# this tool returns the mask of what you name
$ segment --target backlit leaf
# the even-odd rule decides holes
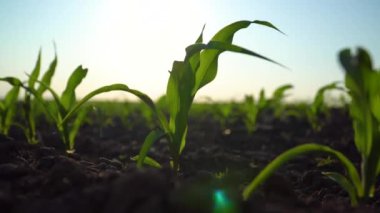
[[[159,130],[155,130],[151,131],[145,139],[143,144],[140,150],[138,157],[137,163],[137,167],[141,168],[147,155],[149,150],[153,144],[153,143],[157,141],[166,135],[166,133],[158,129]]]
[[[62,94],[61,98],[61,102],[62,104],[65,108],[67,110],[71,109],[76,100],[76,97],[75,90],[86,76],[88,70],[83,68],[84,67],[80,66],[76,68],[69,78],[67,82],[66,88]]]
[[[353,206],[357,206],[358,204],[358,202],[356,190],[355,188],[349,180],[344,176],[338,173],[334,172],[324,172],[321,174],[325,175],[340,185],[349,195],[351,201],[351,205]]]
[[[353,184],[357,190],[359,196],[363,195],[363,189],[361,185],[359,175],[353,163],[348,159],[340,152],[333,149],[327,146],[316,144],[303,144],[305,145],[300,145],[290,149],[286,151],[279,155],[266,166],[253,180],[243,191],[243,197],[246,201],[250,196],[257,188],[260,185],[268,178],[281,166],[291,160],[301,155],[306,154],[312,152],[319,152],[328,154],[333,156],[337,158],[342,164],[347,171],[349,176],[350,180]]]
[[[39,52],[37,61],[35,67],[29,77],[28,84],[29,88],[34,88],[34,85],[35,83],[38,79],[41,67],[41,49]]]
[[[51,80],[54,74],[56,69],[57,63],[58,60],[56,54],[55,57],[53,61],[51,63],[48,69],[43,76],[41,82],[43,82],[45,85],[50,86],[51,82]],[[37,90],[38,93],[42,95],[46,89],[45,87],[40,84]]]

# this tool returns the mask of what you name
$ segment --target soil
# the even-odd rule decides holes
[[[252,134],[247,133],[242,122],[237,120],[230,125],[228,130],[221,128],[217,121],[208,115],[190,119],[186,148],[182,154],[180,171],[177,175],[170,171],[168,142],[164,139],[156,143],[148,155],[162,163],[163,169],[148,168],[138,169],[130,158],[138,153],[145,135],[149,132],[149,128],[136,119],[133,126],[126,128],[119,118],[115,117],[111,125],[85,124],[78,135],[75,154],[66,154],[53,127],[42,122],[40,128],[41,144],[29,146],[19,129],[12,129],[11,138],[0,136],[0,212],[53,212],[58,213],[81,212],[114,213],[131,212],[212,212],[216,213],[229,212],[380,212],[380,200],[378,196],[366,204],[352,209],[348,195],[335,183],[322,175],[322,171],[344,171],[338,162],[317,154],[301,156],[282,167],[247,201],[241,201],[241,191],[265,165],[282,152],[297,145],[312,142],[328,145],[342,152],[358,166],[361,158],[355,150],[351,123],[347,111],[339,109],[332,109],[331,117],[322,119],[323,127],[320,132],[313,132],[306,120],[289,117],[282,119],[274,119],[270,116],[261,116],[256,131]],[[218,211],[217,200],[219,195],[226,195],[230,211]],[[328,162],[320,166],[321,162]]]

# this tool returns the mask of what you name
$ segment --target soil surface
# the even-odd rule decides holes
[[[285,119],[274,119],[270,116],[261,116],[256,132],[248,134],[242,122],[237,119],[224,130],[210,115],[190,119],[187,143],[181,158],[179,175],[170,171],[168,142],[163,139],[155,144],[148,155],[164,165],[162,169],[149,168],[137,169],[131,158],[138,153],[144,138],[150,129],[136,118],[133,122],[133,126],[128,128],[115,116],[111,125],[91,124],[84,124],[77,138],[75,154],[66,154],[53,127],[45,123],[40,124],[40,136],[42,143],[37,145],[28,145],[19,129],[12,129],[11,138],[0,136],[0,212],[51,212],[58,213],[81,212],[114,213],[131,212],[176,212],[180,213],[193,212],[211,212],[215,213],[230,212],[380,212],[380,198],[376,197],[365,205],[351,209],[349,197],[337,184],[322,175],[322,171],[344,171],[339,162],[324,155],[312,154],[301,156],[283,166],[247,201],[242,201],[241,194],[243,189],[267,163],[284,151],[297,145],[311,142],[328,145],[342,152],[356,164],[360,165],[360,158],[354,147],[353,133],[348,113],[344,110],[332,110],[331,117],[322,119],[323,127],[320,132],[313,132],[306,120],[289,117]],[[219,211],[224,206],[228,211]]]

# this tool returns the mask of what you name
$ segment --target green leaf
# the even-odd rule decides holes
[[[21,86],[13,86],[10,91],[6,94],[4,101],[5,108],[9,108],[15,105],[16,101],[17,103],[20,87]]]
[[[37,61],[35,67],[29,77],[29,79],[28,84],[29,88],[34,88],[34,83],[35,85],[36,80],[38,80],[39,75],[41,67],[41,49],[39,52]]]
[[[56,115],[50,106],[49,108],[47,102],[43,99],[42,94],[33,89],[28,89],[28,91],[32,93],[36,99],[45,109],[57,124],[60,123],[58,120],[62,119],[63,116],[66,115],[67,111],[63,105],[59,96],[50,86],[41,81],[38,81],[36,82],[40,83],[43,88],[44,86],[44,90],[48,90],[51,94],[53,97],[54,102],[58,110],[59,116],[60,116],[58,119],[58,115]]]
[[[358,205],[358,199],[356,190],[354,186],[346,177],[338,173],[334,172],[324,172],[321,174],[325,175],[337,183],[347,192],[349,196],[351,201],[351,205],[355,207],[356,206]]]
[[[137,90],[131,89],[127,86],[123,84],[111,84],[113,85],[104,86],[97,89],[93,91],[88,94],[77,103],[71,109],[62,120],[62,124],[63,123],[67,122],[68,119],[72,117],[75,112],[80,109],[81,106],[88,101],[93,97],[99,94],[100,94],[113,91],[124,91],[132,94],[138,97],[139,98],[146,104],[150,107],[157,116],[161,124],[163,129],[166,131],[168,130],[168,125],[165,117],[162,112],[157,109],[153,101],[145,94]]]
[[[76,68],[69,78],[67,83],[66,88],[62,94],[61,98],[61,102],[62,104],[65,108],[67,110],[71,109],[76,100],[75,90],[86,76],[88,70],[83,68],[81,67],[83,66],[80,66]]]
[[[57,63],[58,60],[56,54],[55,57],[53,61],[51,63],[48,69],[43,76],[41,82],[43,82],[45,85],[50,86],[51,82],[51,80],[54,74],[56,69]],[[46,87],[40,84],[37,90],[37,94],[38,93],[42,95],[46,90]]]
[[[243,105],[244,121],[245,126],[247,129],[249,134],[250,134],[254,131],[256,127],[256,123],[258,112],[259,112],[258,103],[256,103],[254,96],[250,95],[246,95],[245,98]]]
[[[199,51],[195,52],[192,56],[189,61],[193,71],[197,70],[199,65],[200,57],[200,52]],[[197,39],[195,43],[202,43],[203,41],[203,32],[205,28],[205,24],[202,29],[201,33]]]
[[[10,77],[2,77],[4,78],[0,78],[0,81],[4,81],[9,83],[10,85],[15,86],[23,86],[22,82],[18,78]]]
[[[200,59],[200,63],[199,67],[196,72],[196,86],[193,91],[193,95],[199,89],[210,82],[215,78],[217,71],[217,65],[219,56],[224,50],[220,48],[213,48],[213,50],[206,50],[201,52]],[[223,44],[225,45],[232,44],[233,38],[235,33],[240,30],[247,27],[253,23],[263,25],[277,29],[273,25],[268,22],[264,23],[263,21],[238,21],[227,26],[222,29],[217,33],[214,36],[211,40],[210,43],[214,42]],[[243,53],[243,50],[237,50],[232,52],[238,52]]]
[[[324,96],[325,92],[330,91],[328,90],[333,90],[337,89],[342,90],[342,88],[338,86],[339,82],[337,81],[330,83],[318,89],[311,107],[312,112],[315,116],[323,110],[324,102]]]
[[[77,134],[80,128],[80,127],[85,119],[88,111],[89,110],[83,109],[81,110],[80,110],[72,125],[69,130],[69,148],[70,150],[74,150],[75,140]]]
[[[272,100],[279,101],[281,101],[285,96],[285,92],[288,90],[292,89],[294,87],[290,84],[286,84],[284,85],[279,87],[274,91],[272,96]]]
[[[8,135],[8,132],[10,128],[14,121],[14,116],[17,109],[17,103],[19,94],[20,86],[13,86],[13,88],[7,93],[5,97],[4,104],[5,112],[3,116],[4,116],[4,123],[2,127],[5,134],[6,135]]]
[[[363,194],[363,189],[360,180],[359,175],[355,167],[351,161],[345,157],[342,153],[331,148],[323,145],[309,143],[309,144],[300,145],[290,149],[279,155],[264,168],[243,191],[243,197],[246,201],[249,197],[257,188],[260,185],[280,167],[280,166],[302,154],[306,154],[312,152],[319,152],[326,153],[335,157],[339,160],[347,171],[351,182],[352,182],[355,187],[359,197]]]
[[[271,23],[267,21],[257,20],[253,21],[252,23],[268,27],[274,29],[283,34],[286,35],[285,33],[280,30],[275,26]]]
[[[170,119],[169,123],[170,133],[172,133],[172,139],[173,145],[179,153],[182,145],[183,147],[183,138],[185,134],[187,127],[188,113],[190,109],[193,99],[191,92],[194,85],[194,75],[190,67],[187,63],[175,61],[171,72],[167,86],[167,97],[169,108]]]
[[[194,44],[187,48],[189,54],[191,54],[197,50],[204,49],[201,53],[200,58],[200,64],[196,73],[196,85],[193,90],[193,94],[195,95],[196,91],[207,84],[211,82],[215,77],[217,73],[218,59],[219,55],[225,51],[235,52],[248,55],[262,59],[276,64],[284,68],[286,68],[285,66],[271,59],[261,55],[252,51],[239,46],[224,42],[216,41],[211,41],[207,44]]]
[[[151,131],[145,139],[143,144],[141,148],[138,156],[137,165],[138,168],[141,168],[147,155],[147,154],[154,142],[158,141],[166,135],[166,133],[158,129],[159,130],[155,130]]]
[[[157,161],[152,158],[148,156],[147,155],[144,159],[143,164],[150,166],[157,169],[163,168],[162,167]],[[133,157],[132,156],[131,160],[138,161],[140,157],[138,156],[140,155],[137,155]]]

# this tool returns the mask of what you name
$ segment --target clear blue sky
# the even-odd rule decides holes
[[[363,46],[370,51],[378,68],[380,63],[380,27],[378,14],[380,10],[380,0],[320,0],[316,1],[296,0],[196,0],[189,1],[171,0],[103,0],[68,0],[64,1],[38,0],[12,1],[0,0],[0,76],[16,76],[26,80],[25,72],[30,72],[34,66],[39,48],[43,53],[43,70],[45,71],[54,55],[53,40],[57,45],[57,51],[59,60],[57,72],[53,80],[53,87],[62,92],[68,75],[80,64],[90,69],[88,75],[79,89],[79,95],[86,93],[100,86],[113,83],[124,83],[155,97],[165,93],[168,76],[173,60],[182,60],[185,47],[194,42],[205,22],[206,24],[205,37],[207,41],[222,26],[238,20],[268,20],[285,32],[287,36],[259,26],[253,26],[237,33],[234,43],[243,46],[274,59],[289,67],[291,71],[283,69],[273,64],[243,55],[226,53],[221,56],[218,76],[215,81],[201,90],[198,97],[209,96],[215,99],[241,99],[246,94],[257,94],[259,89],[264,88],[269,92],[282,84],[290,83],[296,86],[292,92],[293,99],[307,99],[312,97],[320,86],[335,80],[343,80],[343,73],[337,61],[337,53],[341,48]],[[133,97],[122,93],[109,93],[108,98],[128,98]],[[9,88],[0,83],[0,96]]]

